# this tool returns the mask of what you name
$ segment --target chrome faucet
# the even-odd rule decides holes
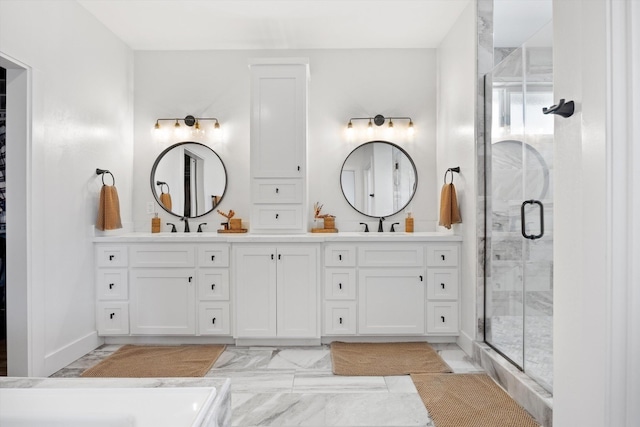
[[[383,222],[385,219],[384,217],[380,217],[379,220],[378,232],[383,232]]]
[[[189,225],[189,223],[187,217],[183,217],[182,216],[181,221],[184,221],[185,225],[184,232],[186,233],[190,232]]]

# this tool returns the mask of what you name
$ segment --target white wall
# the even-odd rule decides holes
[[[438,49],[438,109],[437,178],[435,185],[439,194],[446,168],[460,166],[461,174],[453,174],[463,223],[452,226],[452,231],[463,236],[461,279],[461,335],[458,343],[471,355],[471,343],[476,337],[476,273],[478,254],[476,240],[477,181],[476,174],[476,138],[475,131],[476,109],[476,2],[470,2],[441,44]],[[445,227],[439,227],[440,231],[445,231]]]
[[[555,157],[554,300],[554,423],[555,427],[574,426],[637,426],[640,422],[638,406],[640,395],[638,312],[640,299],[638,292],[638,168],[638,29],[640,9],[634,0],[606,0],[590,1],[566,0],[554,2],[554,90],[556,97],[576,101],[576,113],[568,119],[555,118]]]
[[[396,137],[389,138],[383,129],[378,129],[378,139],[391,140],[405,149],[413,159],[418,170],[418,191],[409,208],[414,214],[417,231],[434,231],[437,220],[436,164],[436,58],[434,49],[385,50],[370,49],[366,50],[208,51],[135,51],[135,148],[133,212],[136,230],[149,232],[151,215],[146,214],[146,203],[154,201],[149,186],[149,176],[154,160],[161,151],[176,140],[159,143],[151,133],[157,118],[184,117],[189,114],[199,117],[216,117],[220,120],[224,135],[221,142],[208,137],[198,141],[207,143],[219,154],[226,166],[228,175],[228,190],[219,208],[225,212],[232,208],[238,217],[249,221],[249,59],[264,57],[308,57],[310,63],[308,144],[309,172],[309,204],[318,201],[324,205],[323,213],[336,215],[337,228],[343,231],[354,231],[362,228],[357,224],[367,220],[373,228],[377,222],[352,210],[343,196],[340,185],[340,172],[343,161],[356,146],[370,139],[358,134],[353,140],[348,140],[345,130],[350,117],[389,116],[410,116],[414,121],[416,132],[413,138],[407,139],[401,129],[407,125],[407,121],[395,121]],[[192,222],[208,222],[207,230],[214,231],[225,218],[214,212]],[[389,229],[392,220],[404,226],[404,214],[399,214],[386,220],[385,230]],[[169,228],[163,224],[178,220],[160,209],[164,232]],[[354,122],[354,127],[364,129],[366,121]]]
[[[8,311],[27,311],[31,323],[30,354],[20,354],[22,360],[30,358],[31,369],[15,371],[9,360],[9,374],[44,376],[51,374],[97,346],[101,340],[96,336],[92,237],[101,182],[94,172],[97,167],[109,169],[115,175],[124,223],[131,223],[132,117],[133,56],[131,51],[74,1],[1,1],[0,6],[0,54],[25,64],[29,69],[31,125],[26,159],[14,158],[9,150],[7,154],[8,163],[16,162],[31,172],[25,196],[31,214],[28,240],[27,283],[8,283],[9,288],[27,289],[30,307],[16,307],[8,300]],[[24,264],[10,258],[8,268],[23,268]],[[8,233],[12,233],[11,218],[8,214]]]

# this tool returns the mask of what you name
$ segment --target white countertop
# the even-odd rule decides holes
[[[412,233],[400,232],[349,232],[327,233],[281,234],[226,233],[208,232],[193,232],[189,233],[179,232],[174,233],[166,232],[161,233],[135,232],[103,237],[96,237],[92,240],[97,243],[154,243],[158,242],[187,243],[281,243],[289,242],[293,243],[354,242],[409,242],[446,241],[451,242],[462,241],[462,236],[438,232],[416,232]]]

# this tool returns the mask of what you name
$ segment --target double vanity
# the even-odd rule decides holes
[[[97,314],[98,334],[107,337],[120,337],[121,342],[134,342],[145,337],[200,337],[195,340],[244,344],[314,344],[336,340],[371,340],[375,337],[425,337],[432,341],[453,341],[458,334],[458,313],[460,237],[437,233],[354,233],[279,235],[191,233],[132,233],[127,235],[95,238]]]
[[[317,344],[338,339],[363,341],[406,338],[454,341],[459,331],[459,293],[460,237],[449,234],[390,232],[310,233],[307,164],[307,102],[309,67],[305,58],[270,58],[251,61],[250,163],[250,232],[245,234],[191,233],[139,233],[95,238],[98,334],[116,342],[156,341],[225,342],[242,345],[261,344]],[[388,141],[370,141],[355,148],[342,165],[340,186],[347,202],[362,216],[381,220],[405,211],[416,192],[418,176],[414,162],[404,149]],[[221,158],[206,145],[188,141],[173,145],[160,154],[151,171],[151,190],[160,208],[180,219],[202,218],[220,208],[227,185],[227,173]]]

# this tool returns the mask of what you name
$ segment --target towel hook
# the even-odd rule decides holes
[[[446,182],[448,172],[449,173],[451,173],[451,185],[453,182],[453,172],[460,173],[460,167],[458,166],[459,167],[448,168],[444,176],[444,183],[447,184],[447,180]]]
[[[574,111],[574,101],[565,102],[565,99],[560,99],[558,104],[552,106],[548,108],[544,107],[542,110],[544,115],[550,114],[554,114],[559,115],[562,117],[567,118],[573,115]]]
[[[158,181],[157,180],[156,185],[160,186],[161,194],[164,194],[163,187],[164,186],[166,185],[167,187],[167,193],[170,193],[170,188],[166,182]]]
[[[112,186],[115,186],[115,179],[113,175],[109,170],[97,168],[96,170],[96,174],[99,175],[101,175],[103,185],[106,185],[104,181],[104,175],[107,174],[111,175],[112,180],[113,182]]]

